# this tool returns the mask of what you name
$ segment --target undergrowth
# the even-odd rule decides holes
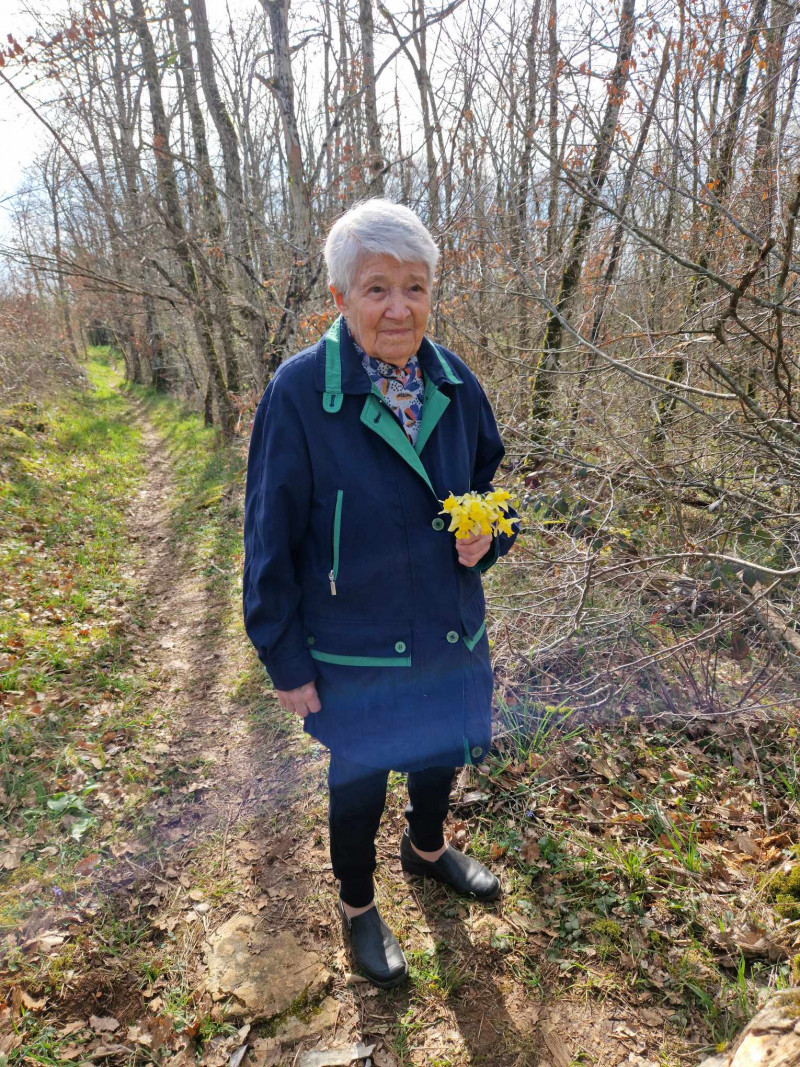
[[[378,1029],[400,1064],[414,1064],[433,1041],[439,1050],[429,1063],[465,1063],[442,1020],[448,1012],[469,1034],[477,996],[476,967],[497,996],[481,1005],[502,1029],[497,1053],[523,1056],[531,1033],[507,1014],[507,1003],[623,1003],[653,1028],[648,1050],[665,1067],[729,1041],[770,993],[791,983],[796,911],[796,715],[789,709],[741,721],[734,716],[691,723],[666,716],[662,690],[644,674],[600,724],[536,674],[508,674],[507,646],[492,631],[498,669],[495,744],[489,759],[455,792],[449,826],[455,842],[502,874],[504,897],[490,908],[456,899],[443,888],[425,885],[413,899],[394,875],[379,869],[382,913],[409,950],[409,989],[376,997],[376,1012],[390,1011]],[[0,988],[57,1004],[63,1014],[118,1010],[114,999],[125,989],[130,1013],[155,996],[176,1032],[192,1032],[196,1048],[230,1034],[230,1025],[200,1008],[190,979],[192,943],[175,937],[169,921],[157,929],[115,877],[127,864],[129,880],[158,854],[156,801],[212,771],[163,758],[158,746],[170,728],[157,699],[160,680],[143,654],[148,628],[155,625],[136,543],[129,540],[124,509],[145,482],[142,414],[160,435],[173,482],[167,525],[176,568],[195,569],[215,603],[214,634],[245,643],[240,621],[241,517],[246,444],[227,446],[178,402],[144,387],[122,383],[109,351],[93,350],[88,368],[93,389],[41,405],[19,403],[0,413],[1,614],[0,619],[0,860]],[[252,653],[230,691],[276,750],[302,737],[301,724],[278,710]],[[223,862],[228,831],[195,844],[183,873],[205,902],[225,908],[238,881]],[[22,1004],[13,1023],[23,1037],[8,1062],[60,1063],[73,1054],[69,1036]],[[324,850],[325,797],[306,796],[302,811],[287,817],[286,826]],[[506,561],[489,574],[486,591],[498,612],[525,583],[525,571]],[[578,639],[546,667],[550,678],[586,669],[586,651]],[[391,775],[388,822],[402,826],[403,779]],[[318,878],[305,901],[317,921],[333,891]],[[723,648],[714,663],[721,679],[729,668]],[[158,907],[168,913],[168,891],[161,888]],[[57,941],[63,924],[73,922],[70,936]],[[491,1062],[474,1046],[471,1062]],[[674,693],[682,674],[666,680]]]

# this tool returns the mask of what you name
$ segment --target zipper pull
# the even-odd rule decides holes
[[[333,596],[337,595],[336,585],[333,571],[332,569],[329,573],[328,577],[330,584],[330,591]]]

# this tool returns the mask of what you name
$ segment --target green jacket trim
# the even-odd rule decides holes
[[[340,314],[324,336],[325,344],[325,388],[323,394],[323,409],[334,414],[340,410],[343,402],[342,387],[340,343],[342,317]],[[455,384],[463,384],[463,380],[459,378],[446,358],[436,344],[429,342],[437,357],[448,382]]]
[[[380,436],[426,483],[438,501],[438,497],[419,456],[450,402],[450,398],[440,391],[433,381],[428,376],[426,380],[421,423],[416,442],[413,446],[374,385],[363,406],[360,421]],[[323,409],[334,414],[340,410],[343,402],[340,347],[341,317],[340,315],[325,334],[325,390],[323,394]],[[448,381],[453,384],[463,384],[437,346],[432,344],[437,357]]]
[[[326,359],[325,368],[325,391],[323,395],[323,407],[327,412],[334,413],[340,411],[343,401],[343,395],[341,389],[340,328],[341,330],[341,316],[339,316],[332,325],[325,336]]]
[[[398,656],[390,658],[386,657],[355,656],[326,653],[311,649],[310,654],[312,658],[327,663],[350,666],[379,667],[411,667],[411,656],[404,657]]]
[[[471,652],[480,640],[484,633],[486,628],[485,620],[472,637],[463,636],[464,643]]]
[[[338,490],[336,500],[333,523],[332,562],[332,573],[334,581],[338,577],[340,552],[341,517],[343,498],[343,490]]]
[[[450,398],[440,391],[431,378],[426,378],[425,388],[422,406],[422,416],[416,442],[414,446],[415,451],[419,455],[434,429],[450,402]]]
[[[464,765],[474,765],[471,756],[471,752],[469,744],[466,736],[463,737],[464,755]]]
[[[450,364],[437,346],[433,344],[434,349],[441,365],[448,380],[453,384],[463,384],[463,380],[456,375]]]
[[[378,391],[373,387],[373,392],[367,396],[359,420],[368,428],[379,435],[425,482],[438,502],[438,497],[433,487],[426,470],[413,446],[394,416],[382,400]]]

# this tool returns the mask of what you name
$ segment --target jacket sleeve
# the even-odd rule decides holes
[[[492,481],[505,452],[491,405],[482,388],[478,382],[480,393],[480,407],[477,448],[471,488],[474,492],[485,493],[494,489]],[[490,547],[473,569],[481,573],[487,571],[502,556],[507,554],[517,537],[518,525],[516,523],[514,533],[510,535],[501,532],[494,536]],[[517,512],[510,506],[506,514],[508,518],[517,516]]]
[[[243,614],[245,629],[275,687],[280,690],[295,689],[315,679],[317,672],[304,640],[301,610],[301,590],[298,580],[298,562],[310,514],[312,490],[311,466],[307,443],[299,415],[283,382],[273,378],[256,409],[248,456],[244,517]]]

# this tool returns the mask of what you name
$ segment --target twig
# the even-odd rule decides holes
[[[233,806],[231,803],[229,810],[223,837],[220,867],[221,874],[225,871],[227,855],[226,857],[229,832],[233,816]]]
[[[756,765],[761,791],[765,828],[767,834],[770,834],[772,829],[768,811],[768,805],[763,774],[759,758],[748,727],[745,727],[745,731]]]
[[[335,1042],[336,1035],[338,1027],[338,1024],[342,1006],[340,1001],[337,1006],[337,1010],[331,1039],[332,1043]]]
[[[128,864],[149,876],[154,878],[168,886],[172,886],[173,883],[157,874],[153,871],[143,866],[132,861],[128,856],[123,857]]]

